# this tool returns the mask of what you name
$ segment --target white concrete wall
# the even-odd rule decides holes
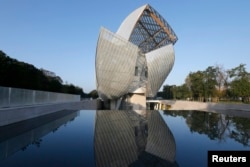
[[[250,104],[232,104],[224,103],[200,102],[189,101],[169,100],[147,100],[147,103],[153,103],[155,106],[154,110],[190,110],[205,111],[218,113],[230,115],[231,116],[246,117],[250,118]],[[165,108],[160,108],[159,106],[161,105],[165,105]]]
[[[171,110],[199,110],[208,111],[225,110],[239,110],[250,111],[250,105],[248,104],[232,104],[222,103],[202,102],[184,101],[178,101],[180,100],[175,101],[171,101],[163,100],[165,104],[166,103],[171,105],[170,111]]]
[[[133,106],[133,109],[136,110],[145,110],[146,108],[146,98],[145,94],[132,94],[131,99],[130,97],[130,102]]]
[[[9,107],[14,107],[30,105],[44,104],[48,104],[64,102],[73,102],[80,101],[80,95],[76,95],[59,93],[42,91],[23,89],[7,87],[1,87],[0,85],[0,108]]]

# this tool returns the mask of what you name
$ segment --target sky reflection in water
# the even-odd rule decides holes
[[[163,118],[171,130],[174,136],[176,143],[177,148],[176,153],[176,159],[180,166],[207,166],[207,150],[250,150],[250,118],[232,117],[221,114],[197,111],[160,111]]]
[[[140,113],[133,111],[103,111],[83,110],[81,111],[65,111],[58,115],[55,114],[41,119],[30,120],[19,124],[4,127],[0,127],[0,166],[71,166],[101,166],[102,163],[113,163],[113,165],[130,164],[130,166],[136,166],[145,162],[150,163],[160,163],[166,166],[178,166],[182,167],[191,166],[207,166],[207,150],[250,150],[250,118],[231,117],[219,114],[205,112],[185,111],[159,111],[149,111]],[[116,161],[110,157],[115,155],[116,155]]]

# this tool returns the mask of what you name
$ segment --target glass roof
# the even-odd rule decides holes
[[[174,32],[170,26],[162,16],[150,6],[148,4],[147,6],[138,20],[136,24],[130,37],[129,41],[133,43],[139,47],[143,53],[146,53],[166,45],[171,43],[174,44],[178,39]]]

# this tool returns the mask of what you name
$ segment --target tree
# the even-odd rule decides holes
[[[173,84],[172,86],[168,85],[164,85],[163,88],[163,98],[166,99],[173,99],[174,95],[173,97],[173,88],[172,90]]]
[[[198,99],[202,97],[203,95],[204,97],[204,73],[201,71],[196,71],[198,72],[193,72],[189,73],[188,78],[189,79],[185,79],[189,81],[189,83],[188,83],[190,87],[193,97],[193,99]]]
[[[187,85],[186,84],[182,84],[182,85],[178,87],[178,91],[177,95],[179,95],[179,98],[182,99],[186,99],[191,97],[192,95],[192,94]]]
[[[217,79],[216,72],[217,72],[215,67],[211,66],[209,66],[206,70],[202,71],[192,72],[191,71],[185,80],[185,87],[188,89],[185,91],[190,90],[189,95],[192,95],[194,99],[202,100],[206,101],[208,97],[209,98],[214,97],[216,94],[216,86],[217,82],[216,77]]]
[[[94,99],[98,98],[99,97],[98,94],[96,90],[92,90],[89,94],[89,98],[90,97]]]
[[[242,97],[242,100],[246,102],[250,102],[250,73],[246,71],[245,64],[241,64],[237,67],[233,68],[230,70],[225,70],[222,65],[210,66],[206,68],[206,69],[202,71],[190,72],[185,80],[185,84],[179,86],[173,85],[171,86],[166,84],[163,88],[163,92],[164,98],[169,99],[185,99],[189,97],[195,100],[199,100],[199,101],[203,100],[205,101],[211,98],[216,98],[216,101],[223,97],[227,99],[232,97],[237,98]],[[210,99],[213,100],[215,99]]]
[[[232,96],[237,97],[241,97],[243,101],[249,101],[250,93],[250,73],[246,71],[245,64],[240,64],[239,66],[232,69],[228,71],[229,76],[232,80],[230,86],[230,91],[232,95]]]
[[[2,86],[29,89],[47,91],[64,93],[77,94],[82,96],[82,98],[85,94],[83,92],[82,88],[77,87],[72,84],[68,85],[68,84],[63,85],[62,83],[62,79],[58,76],[54,75],[54,76],[45,75],[43,71],[38,69],[32,65],[24,62],[21,62],[8,56],[2,51],[0,49],[0,85]]]
[[[240,65],[228,71],[230,79],[231,78],[233,78],[237,80],[238,79],[245,78],[249,79],[250,77],[250,73],[247,72],[245,66],[247,65],[245,64],[240,64]]]
[[[222,97],[227,95],[226,92],[227,94],[228,86],[228,78],[229,76],[227,72],[222,65],[217,65],[215,66],[216,74],[216,94],[219,98],[220,99]]]
[[[203,78],[204,76],[203,80],[204,84],[204,94],[205,98],[210,97],[216,96],[215,95],[216,87],[215,87],[217,82],[216,81],[216,68],[212,67],[214,66],[210,66],[202,73],[204,73]]]

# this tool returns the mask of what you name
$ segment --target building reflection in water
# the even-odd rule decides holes
[[[178,166],[175,161],[176,147],[174,138],[170,130],[162,118],[158,111],[121,111],[103,111],[96,111],[95,132],[94,142],[96,167],[109,166],[157,166],[176,167]]]
[[[63,110],[65,111],[61,111],[51,114],[28,120],[13,124],[6,126],[0,127],[0,161],[1,159],[5,159],[7,158],[16,152],[20,150],[25,150],[28,145],[32,144],[36,145],[39,147],[42,141],[42,139],[41,138],[51,132],[54,132],[61,126],[72,120],[79,115],[79,112],[75,111],[67,110]]]

